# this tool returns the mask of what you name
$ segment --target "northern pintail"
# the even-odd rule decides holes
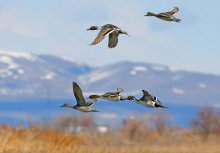
[[[118,41],[118,38],[119,34],[124,34],[128,35],[128,33],[127,32],[122,30],[118,27],[114,25],[110,24],[106,24],[106,25],[100,27],[96,26],[92,26],[88,29],[86,30],[100,30],[100,31],[95,39],[91,44],[91,45],[95,45],[102,41],[105,37],[108,33],[109,34],[109,38],[108,45],[109,48],[113,48],[117,45]]]
[[[83,96],[81,88],[80,88],[76,82],[73,82],[72,85],[74,95],[76,99],[77,103],[75,106],[73,106],[70,104],[66,103],[60,107],[65,107],[72,108],[78,110],[82,112],[99,112],[91,107],[90,106],[97,101],[95,100],[97,99],[93,99],[88,102],[86,102],[85,98]]]
[[[135,96],[128,96],[128,98],[126,98],[131,100],[132,99],[136,101],[136,103],[143,105],[147,107],[157,107],[168,108],[164,106],[163,106],[160,100],[155,96],[144,90],[142,90],[143,94],[142,98],[138,99],[137,100]]]
[[[155,14],[156,13],[146,12],[148,13],[144,16],[154,16],[160,19],[167,21],[172,21],[179,22],[182,20],[180,19],[179,19],[173,16],[173,15],[179,11],[179,8],[177,7],[173,7],[175,8],[171,11],[163,13]]]
[[[117,91],[115,92],[108,92],[101,95],[90,95],[89,97],[90,99],[94,99],[99,98],[111,101],[118,101],[127,100],[127,98],[125,98],[121,95],[119,94],[123,92],[123,89],[121,88],[117,88]]]

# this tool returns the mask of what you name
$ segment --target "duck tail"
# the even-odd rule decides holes
[[[154,16],[157,15],[151,12],[146,12],[148,13],[144,16]]]
[[[97,110],[96,110],[92,110],[92,112],[101,112]]]
[[[164,105],[158,104],[156,102],[155,107],[167,108],[169,107],[162,106]]]
[[[100,98],[102,96],[98,95],[90,95],[89,98],[92,99]]]

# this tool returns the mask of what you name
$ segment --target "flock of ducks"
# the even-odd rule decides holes
[[[118,102],[121,101],[128,100],[130,101],[135,100],[135,102],[142,105],[146,107],[155,107],[168,108],[163,106],[158,98],[148,92],[144,90],[142,90],[143,92],[143,96],[139,99],[138,99],[134,96],[123,97],[121,94],[123,91],[123,89],[121,88],[117,88],[117,91],[113,92],[107,92],[101,95],[89,95],[90,101],[86,102],[81,89],[77,83],[75,82],[72,83],[73,92],[77,102],[77,104],[73,106],[73,105],[66,103],[61,106],[62,107],[72,108],[78,110],[82,112],[100,112],[90,107],[95,103],[96,103],[98,98],[110,101]]]
[[[119,34],[123,34],[128,35],[128,33],[120,28],[114,25],[110,24],[106,24],[106,25],[100,27],[98,26],[92,26],[86,30],[100,30],[100,31],[95,39],[90,45],[95,45],[99,43],[104,39],[106,35],[109,35],[108,46],[110,48],[114,48],[116,46],[118,42],[118,38]],[[157,13],[146,12],[148,13],[144,16],[153,16],[158,18],[162,20],[169,21],[179,22],[182,20],[180,19],[179,19],[174,16],[173,15],[179,11],[179,9],[178,7],[174,7],[172,11],[161,13],[155,14]]]
[[[99,95],[90,95],[89,97],[90,101],[87,102],[84,97],[81,89],[77,83],[73,82],[72,86],[74,95],[76,99],[77,103],[77,104],[73,106],[73,105],[66,103],[61,106],[61,107],[65,107],[72,108],[78,110],[82,112],[99,112],[91,107],[95,102],[96,104],[97,100],[98,99],[102,99],[116,102],[128,100],[129,101],[134,101],[138,104],[140,104],[146,107],[155,107],[168,108],[164,106],[163,106],[160,100],[155,96],[149,93],[148,91],[142,90],[143,94],[143,96],[139,99],[138,99],[134,96],[129,96],[125,97],[120,94],[124,91],[123,90],[122,88],[117,88],[117,91],[113,92],[107,92],[103,94]],[[109,35],[108,46],[109,48],[113,48],[118,44],[118,40],[119,34],[123,34],[128,35],[128,33],[120,28],[112,24],[107,24],[103,26],[92,26],[86,30],[100,30],[100,31],[97,36],[91,44],[91,45],[95,45],[99,43],[104,39],[106,35]],[[148,13],[144,16],[153,16],[160,19],[166,21],[170,21],[179,22],[182,20],[180,19],[175,17],[174,14],[178,12],[179,8],[178,7],[174,7],[172,11],[166,12],[155,14],[157,13],[147,12]]]

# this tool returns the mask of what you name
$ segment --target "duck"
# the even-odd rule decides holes
[[[136,101],[136,103],[140,104],[146,107],[151,107],[151,108],[155,107],[168,108],[164,106],[163,106],[160,100],[155,96],[151,94],[147,91],[146,90],[142,90],[143,94],[143,96],[139,99],[138,99],[134,96],[128,96],[127,99],[132,100],[132,99]]]
[[[104,39],[106,35],[109,35],[108,46],[110,48],[115,48],[118,43],[118,38],[119,34],[123,34],[127,35],[129,34],[125,31],[124,31],[120,28],[114,25],[110,24],[106,24],[106,25],[100,27],[96,26],[92,26],[86,30],[100,30],[100,31],[95,39],[90,45],[95,45],[99,43]]]
[[[120,101],[127,100],[127,98],[125,98],[121,95],[120,95],[124,90],[121,88],[117,88],[116,92],[107,92],[101,95],[90,95],[89,98],[91,99],[95,99],[99,98],[107,100],[117,102],[115,101]]]
[[[85,98],[83,96],[82,91],[78,84],[75,82],[73,82],[72,85],[74,95],[77,102],[77,104],[73,106],[71,104],[67,103],[65,103],[61,106],[59,107],[63,107],[72,108],[82,112],[100,112],[96,110],[91,107],[91,105],[95,103],[98,100],[94,99],[93,99],[88,102],[86,102]]]
[[[178,7],[174,7],[172,11],[171,9],[171,11],[157,14],[150,12],[146,12],[148,13],[144,16],[154,16],[160,19],[167,21],[181,22],[181,19],[174,17],[173,15],[179,11],[179,8]]]

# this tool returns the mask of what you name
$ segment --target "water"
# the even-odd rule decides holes
[[[168,113],[172,116],[171,125],[181,127],[190,127],[190,121],[195,117],[198,107],[189,105],[177,105],[171,104],[165,106],[170,107],[166,109],[158,108],[160,109],[154,108],[147,108],[133,102],[115,102],[103,101],[98,101],[93,107],[101,112],[95,113],[91,113],[99,124],[114,124],[114,126],[121,123],[124,118],[129,115],[133,114],[142,116],[145,113],[154,113],[157,111],[164,111]],[[22,124],[25,125],[29,122],[37,122],[54,119],[62,115],[70,113],[84,114],[73,109],[59,107],[64,103],[68,102],[74,105],[75,101],[73,100],[45,100],[29,99],[31,100],[7,101],[0,101],[0,124],[6,123],[12,125]]]

